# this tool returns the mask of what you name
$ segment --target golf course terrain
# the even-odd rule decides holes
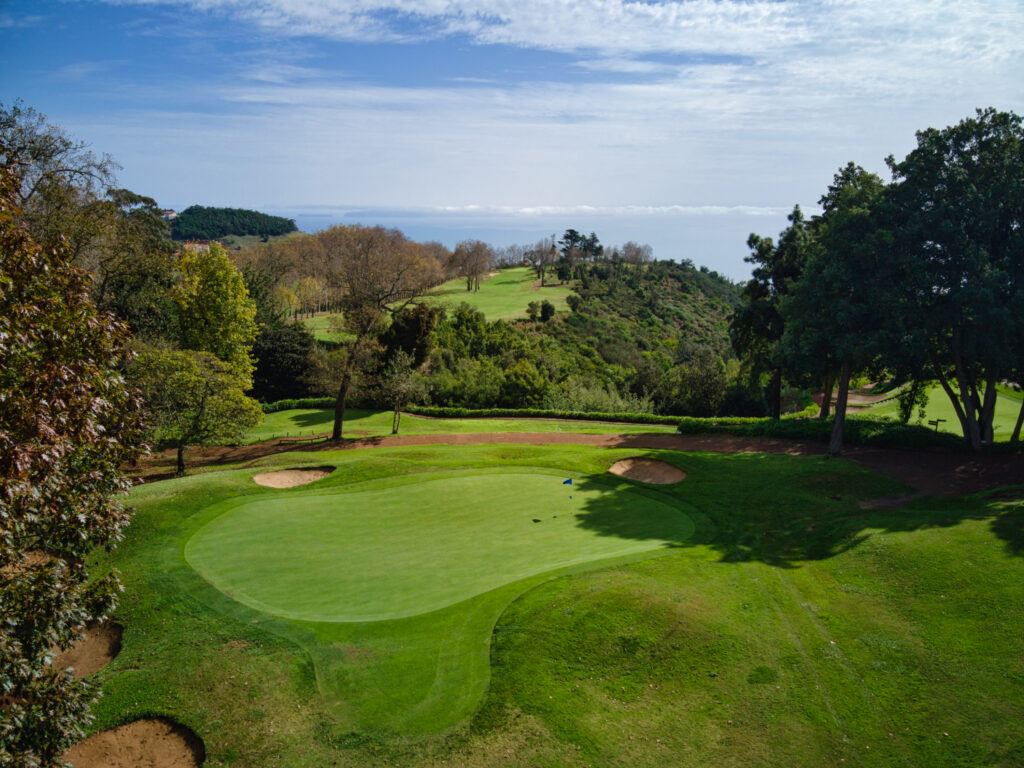
[[[993,424],[995,442],[1004,442],[1010,440],[1024,397],[1024,393],[1007,386],[998,386]],[[923,418],[915,411],[910,422],[927,425],[929,421],[940,420],[938,430],[952,434],[961,435],[962,431],[951,401],[939,384],[934,384],[929,390],[929,397]],[[873,405],[863,411],[866,415],[879,416],[895,419],[899,419],[899,406],[895,397]]]
[[[515,267],[494,272],[482,280],[478,291],[466,291],[466,279],[460,278],[449,280],[426,293],[422,298],[426,303],[453,308],[464,302],[484,314],[487,320],[509,320],[527,317],[527,308],[530,303],[548,301],[560,312],[568,310],[567,298],[573,290],[567,285],[558,284],[553,277],[548,278],[549,283],[542,288],[536,287],[537,279],[535,272],[529,267]],[[302,321],[318,341],[336,343],[346,340],[346,334],[337,330],[332,323],[333,313],[320,313]]]
[[[124,628],[121,653],[94,677],[104,686],[94,731],[146,717],[166,717],[190,727],[205,743],[206,765],[245,766],[863,766],[1016,766],[1024,760],[1024,615],[1024,488],[953,499],[921,498],[894,509],[860,504],[907,493],[902,483],[845,459],[760,453],[701,453],[567,445],[441,444],[282,453],[134,488],[135,519],[117,550],[95,555],[92,568],[121,570],[126,589],[115,617]],[[642,483],[607,471],[618,461],[641,455],[679,471],[671,484]]]

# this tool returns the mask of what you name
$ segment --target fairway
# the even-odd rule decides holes
[[[511,472],[462,472],[432,479],[414,478],[382,487],[282,493],[243,502],[224,503],[222,513],[198,531],[186,545],[186,560],[209,582],[234,599],[260,612],[300,621],[363,622],[409,617],[434,611],[518,580],[559,568],[656,549],[689,538],[694,523],[677,502],[658,498],[657,494],[589,478],[582,484],[564,485],[565,475],[542,469],[522,471]],[[615,536],[580,524],[592,515],[618,517]]]

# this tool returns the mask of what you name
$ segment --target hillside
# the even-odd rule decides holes
[[[482,281],[478,291],[466,291],[466,279],[460,277],[447,281],[429,293],[430,302],[439,305],[456,306],[463,302],[482,312],[488,320],[526,318],[529,303],[546,301],[552,302],[557,312],[568,309],[567,298],[573,290],[568,285],[555,283],[539,288],[535,272],[530,267],[515,267],[495,272]]]
[[[171,227],[172,238],[176,240],[209,240],[223,238],[230,235],[239,236],[272,236],[283,235],[297,230],[294,220],[266,214],[253,210],[223,207],[209,207],[193,205],[181,212],[173,221]]]

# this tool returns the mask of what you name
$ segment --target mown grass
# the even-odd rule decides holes
[[[552,303],[557,311],[567,311],[567,298],[572,291],[568,285],[554,284],[535,289],[536,275],[529,267],[517,267],[499,271],[481,282],[479,291],[466,291],[466,279],[457,278],[447,282],[429,292],[426,297],[428,301],[453,307],[464,302],[483,313],[488,320],[523,318],[527,316],[527,307],[530,302],[541,302],[546,300]]]
[[[937,425],[940,431],[962,436],[962,431],[951,401],[939,384],[930,387],[928,401],[923,419],[915,412],[910,423],[928,426],[928,422],[938,419],[944,420]],[[1008,441],[1012,434],[1024,397],[1024,393],[1000,385],[997,390],[997,399],[993,424],[995,441],[1000,442]],[[899,403],[893,399],[880,402],[859,412],[865,415],[899,419]]]
[[[674,425],[604,423],[600,422],[550,419],[477,418],[443,419],[402,414],[399,435],[513,432],[608,434],[631,433],[672,433],[677,429]],[[248,432],[243,442],[256,442],[278,437],[319,435],[330,432],[333,425],[334,409],[292,409],[267,414],[261,424]],[[348,437],[378,437],[392,434],[393,411],[346,410],[343,433]]]
[[[117,617],[127,626],[122,654],[98,676],[107,694],[98,707],[98,729],[146,714],[170,715],[205,738],[209,764],[244,766],[468,765],[561,766],[1019,765],[1024,754],[1024,620],[1019,609],[1024,593],[1024,492],[948,501],[923,500],[899,511],[861,511],[857,500],[902,492],[899,484],[839,458],[649,452],[684,468],[689,478],[678,486],[646,487],[602,473],[629,452],[576,446],[445,445],[273,456],[256,465],[141,486],[131,494],[137,513],[124,544],[111,555],[96,555],[94,566],[121,568],[127,588]],[[260,488],[249,478],[267,467],[305,464],[339,467],[313,494],[476,472],[539,470],[612,489],[577,514],[576,526],[591,536],[637,543],[652,536],[629,519],[627,500],[639,493],[686,511],[694,526],[683,535],[664,522],[649,521],[664,544],[653,551],[563,568],[514,581],[427,614],[374,622],[304,622],[260,614],[213,588],[188,566],[183,552],[195,532],[218,518],[220,502],[281,499],[281,514],[296,514],[295,492]],[[443,538],[422,534],[415,555],[429,551],[442,572],[451,558]]]

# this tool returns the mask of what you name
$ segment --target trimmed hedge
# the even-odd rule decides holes
[[[478,409],[410,405],[405,409],[406,413],[437,418],[500,418],[507,417],[561,419],[588,421],[675,425],[679,434],[723,433],[740,436],[804,440],[828,443],[833,421],[807,417],[817,410],[813,407],[797,414],[791,414],[778,421],[761,417],[719,417],[705,418],[637,413],[601,413],[536,409],[518,409],[500,408]],[[964,450],[965,444],[961,437],[917,425],[908,425],[880,417],[847,416],[843,442],[849,445],[869,445],[903,447],[919,449],[938,447],[953,450]],[[262,405],[265,414],[294,409],[320,409],[333,408],[335,401],[332,397],[288,399]]]

